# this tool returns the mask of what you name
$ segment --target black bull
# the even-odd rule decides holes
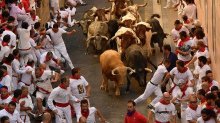
[[[131,75],[127,76],[127,87],[126,91],[129,91],[130,87],[130,82],[132,77],[133,77],[138,81],[139,85],[140,86],[145,87],[146,85],[146,79],[147,73],[148,71],[146,70],[148,61],[149,61],[148,58],[147,59],[143,53],[143,49],[139,46],[140,45],[134,44],[130,46],[125,50],[125,59],[122,61],[126,64],[125,65],[130,67],[136,71]]]
[[[167,36],[166,32],[165,34],[158,20],[155,18],[153,17],[158,17],[158,18],[161,16],[157,15],[152,15],[151,19],[147,21],[151,26],[152,27],[151,31],[154,32],[156,32],[156,34],[152,35],[151,42],[151,47],[154,48],[154,43],[158,43],[158,45],[160,49],[161,53],[163,50],[162,50],[164,38],[168,37]]]

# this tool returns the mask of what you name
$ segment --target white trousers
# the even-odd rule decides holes
[[[71,69],[74,68],[74,67],[70,58],[67,52],[66,47],[64,43],[60,43],[60,44],[54,46],[55,51],[55,55],[59,57],[60,59],[62,55],[63,58],[64,56],[64,58],[68,63]]]
[[[33,60],[32,51],[31,49],[27,50],[19,50],[20,55],[21,57],[20,58],[20,62],[21,66],[25,66],[28,61],[29,60]]]
[[[71,110],[70,105],[66,107],[60,107],[56,106],[57,110],[58,110],[58,114],[55,115],[55,117],[56,123],[62,123],[63,117],[64,116],[65,116],[66,122],[67,123],[72,123]]]
[[[30,120],[30,118],[27,113],[22,111],[20,114],[20,117],[23,122],[24,123],[31,123]]]
[[[18,78],[14,76],[12,76],[12,91],[16,90],[18,87]]]
[[[145,100],[150,96],[151,96],[153,92],[157,97],[155,98],[154,99],[151,103],[152,106],[153,104],[153,106],[160,100],[162,96],[162,92],[160,88],[160,87],[154,85],[150,82],[148,82],[145,90],[143,94],[138,97],[138,98],[133,101],[136,103],[138,103]]]

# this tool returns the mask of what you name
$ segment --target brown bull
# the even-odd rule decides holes
[[[120,95],[120,87],[125,83],[127,75],[128,70],[130,75],[131,74],[135,71],[129,67],[126,67],[120,59],[120,54],[117,52],[113,50],[106,50],[105,52],[100,55],[100,62],[102,70],[103,79],[102,83],[100,87],[100,89],[103,89],[108,92],[108,80],[114,81],[115,83],[115,89],[116,87],[115,95],[118,96]]]

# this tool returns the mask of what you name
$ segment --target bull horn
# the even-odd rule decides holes
[[[115,71],[119,68],[117,67],[111,71],[112,76],[113,75],[118,75],[114,73],[116,72]]]
[[[130,70],[129,75],[130,75],[136,72],[135,70],[130,67],[126,67],[126,69]]]
[[[107,40],[108,40],[108,37],[104,36],[100,36],[103,38]]]
[[[79,21],[75,21],[75,24],[79,24],[80,22]]]
[[[87,22],[91,22],[93,20],[88,19]]]
[[[94,36],[92,36],[86,40],[87,42],[96,37]]]
[[[156,32],[152,32],[152,35],[156,35],[158,33]]]
[[[152,73],[153,71],[149,68],[145,68],[146,71]]]

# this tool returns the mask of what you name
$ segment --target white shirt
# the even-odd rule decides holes
[[[3,65],[7,67],[7,71],[9,76],[12,77],[12,68],[11,64],[9,65],[5,63]]]
[[[97,109],[94,107],[90,107],[89,110],[89,114],[87,118],[87,122],[85,123],[96,123],[95,116]],[[80,117],[81,117],[81,116],[80,115]]]
[[[2,34],[1,40],[2,39],[3,41],[3,37],[6,35],[10,35],[10,39],[9,46],[12,46],[16,47],[16,36],[13,32],[9,30],[5,30]]]
[[[198,64],[198,58],[200,57],[201,56],[205,56],[208,60],[209,56],[209,52],[206,48],[204,52],[199,51],[199,50],[195,53],[194,57],[196,57],[197,59],[194,63],[194,66],[197,66]]]
[[[62,34],[66,33],[66,31],[64,29],[60,28],[59,29],[57,33],[53,32],[53,30],[51,29],[47,30],[47,34],[50,34],[52,42],[55,44],[53,45],[57,45],[61,43],[64,43],[62,36]]]
[[[86,80],[82,75],[79,80],[74,79],[70,78],[70,82],[71,94],[77,98],[81,100],[82,99],[86,96],[86,91],[85,87],[88,86],[88,82]]]
[[[25,73],[24,72],[21,76],[21,82],[22,82],[29,86],[30,84],[31,86],[32,80],[32,74],[30,73],[31,74]],[[32,71],[33,73],[34,69],[34,68],[30,66],[26,66],[23,70],[28,71]]]
[[[182,26],[182,27],[179,31],[174,28],[174,30],[173,28],[171,32],[172,38],[174,41],[178,41],[180,38],[180,37],[179,33],[183,31],[184,31],[188,34],[187,35],[189,34],[189,30],[184,26]]]
[[[12,72],[13,76],[19,77],[18,76],[18,75],[26,72],[26,70],[22,70],[20,67],[20,61],[19,60],[15,58],[12,62]]]
[[[2,61],[4,57],[8,57],[8,56],[10,53],[10,47],[8,46],[2,46],[2,43],[0,43],[0,61]]]
[[[201,78],[205,76],[206,76],[206,72],[207,70],[211,70],[210,66],[206,64],[202,67],[198,66],[197,65],[193,73],[196,74],[200,75],[199,76],[199,80],[203,79]]]
[[[50,61],[46,61],[46,56],[48,52],[44,52],[41,56],[40,59],[40,63],[43,64],[47,63],[56,62],[52,60],[55,59],[57,60],[59,58],[55,55],[56,54],[52,52],[53,56],[53,57]]]
[[[184,43],[184,44],[181,48],[184,47],[190,47],[190,49],[186,52],[190,52],[189,53],[188,55],[183,55],[179,53],[178,54],[177,56],[179,60],[184,61],[190,61],[192,58],[190,51],[191,51],[191,47],[193,46],[193,40],[189,39],[191,40],[189,40],[185,42]],[[177,48],[180,48],[179,46],[179,45],[181,41],[181,39],[179,39],[177,43]]]
[[[159,84],[162,80],[166,72],[168,72],[165,66],[163,65],[159,65],[153,76],[150,81],[155,84]]]
[[[180,73],[177,69],[177,67],[174,68],[170,71],[170,75],[174,76],[174,78],[173,82],[176,84],[178,84],[178,82],[181,78],[182,79],[187,82],[189,80],[193,80],[194,79],[193,76],[192,72],[191,72],[188,67],[188,70],[186,72],[182,73]]]
[[[183,95],[183,93],[179,87],[180,86],[177,86],[173,89],[172,94],[173,98],[177,98],[182,99],[188,97],[189,95],[194,93],[193,90],[193,88],[191,87],[187,87],[186,92],[185,90],[185,95]]]
[[[201,41],[207,46],[208,46],[208,38],[206,36],[202,39],[197,39],[196,36],[193,38],[193,46],[197,46],[197,44],[200,40]]]
[[[74,96],[72,96],[70,92],[70,88],[69,87],[66,89],[64,89],[59,86],[55,88],[54,88],[50,94],[50,96],[48,98],[48,102],[47,102],[50,109],[52,110],[56,110],[56,108],[53,103],[53,101],[57,102],[58,103],[69,103],[70,100],[75,101],[79,100]]]
[[[162,103],[159,102],[155,104],[155,120],[159,121],[160,122],[166,122],[170,121],[170,117],[174,115],[176,115],[176,111],[175,107],[173,103],[171,103],[167,105],[162,104]]]
[[[8,87],[8,91],[11,92],[12,90],[11,86],[12,88],[11,84],[13,84],[11,82],[12,80],[10,76],[8,75],[5,76],[5,78],[4,76],[0,82],[0,84],[4,85],[2,86],[7,86]]]
[[[183,11],[183,15],[185,15],[189,18],[195,20],[196,20],[197,8],[195,4],[188,4],[188,5],[184,7]]]
[[[211,120],[205,121],[201,118],[203,117],[199,117],[197,120],[197,123],[216,123],[215,119],[213,118],[209,119]]]
[[[51,76],[55,75],[55,72],[50,70],[44,70],[44,71],[41,77],[37,78],[36,79],[35,72],[32,72],[33,79],[35,82],[37,87],[41,88],[47,91],[46,93],[49,92],[51,92],[53,90],[50,79],[51,79]],[[40,88],[39,91],[44,93],[46,92],[42,91]]]
[[[11,99],[12,101],[12,96],[7,97],[9,98],[3,99],[0,98],[0,104],[6,104],[10,103]]]
[[[31,28],[29,25],[28,29],[20,28],[17,29],[17,30],[19,37],[18,45],[18,49],[27,49],[31,48],[30,39],[30,32]]]
[[[9,118],[10,123],[18,123],[16,122],[20,123],[23,123],[23,121],[21,120],[19,112],[16,110],[15,110],[13,114],[12,114],[8,112],[4,109],[0,111],[0,118],[2,118],[4,116],[8,116]]]
[[[192,120],[196,120],[201,116],[201,112],[202,108],[199,104],[196,110],[196,111],[192,109],[189,107],[187,107],[186,111],[185,109],[186,117],[187,122],[188,121]]]
[[[34,106],[31,98],[29,94],[28,96],[24,98],[20,98],[19,101],[19,106],[21,103],[22,102],[24,101],[25,102],[24,107],[30,107],[33,111]],[[20,111],[20,115],[27,115],[26,111]]]

